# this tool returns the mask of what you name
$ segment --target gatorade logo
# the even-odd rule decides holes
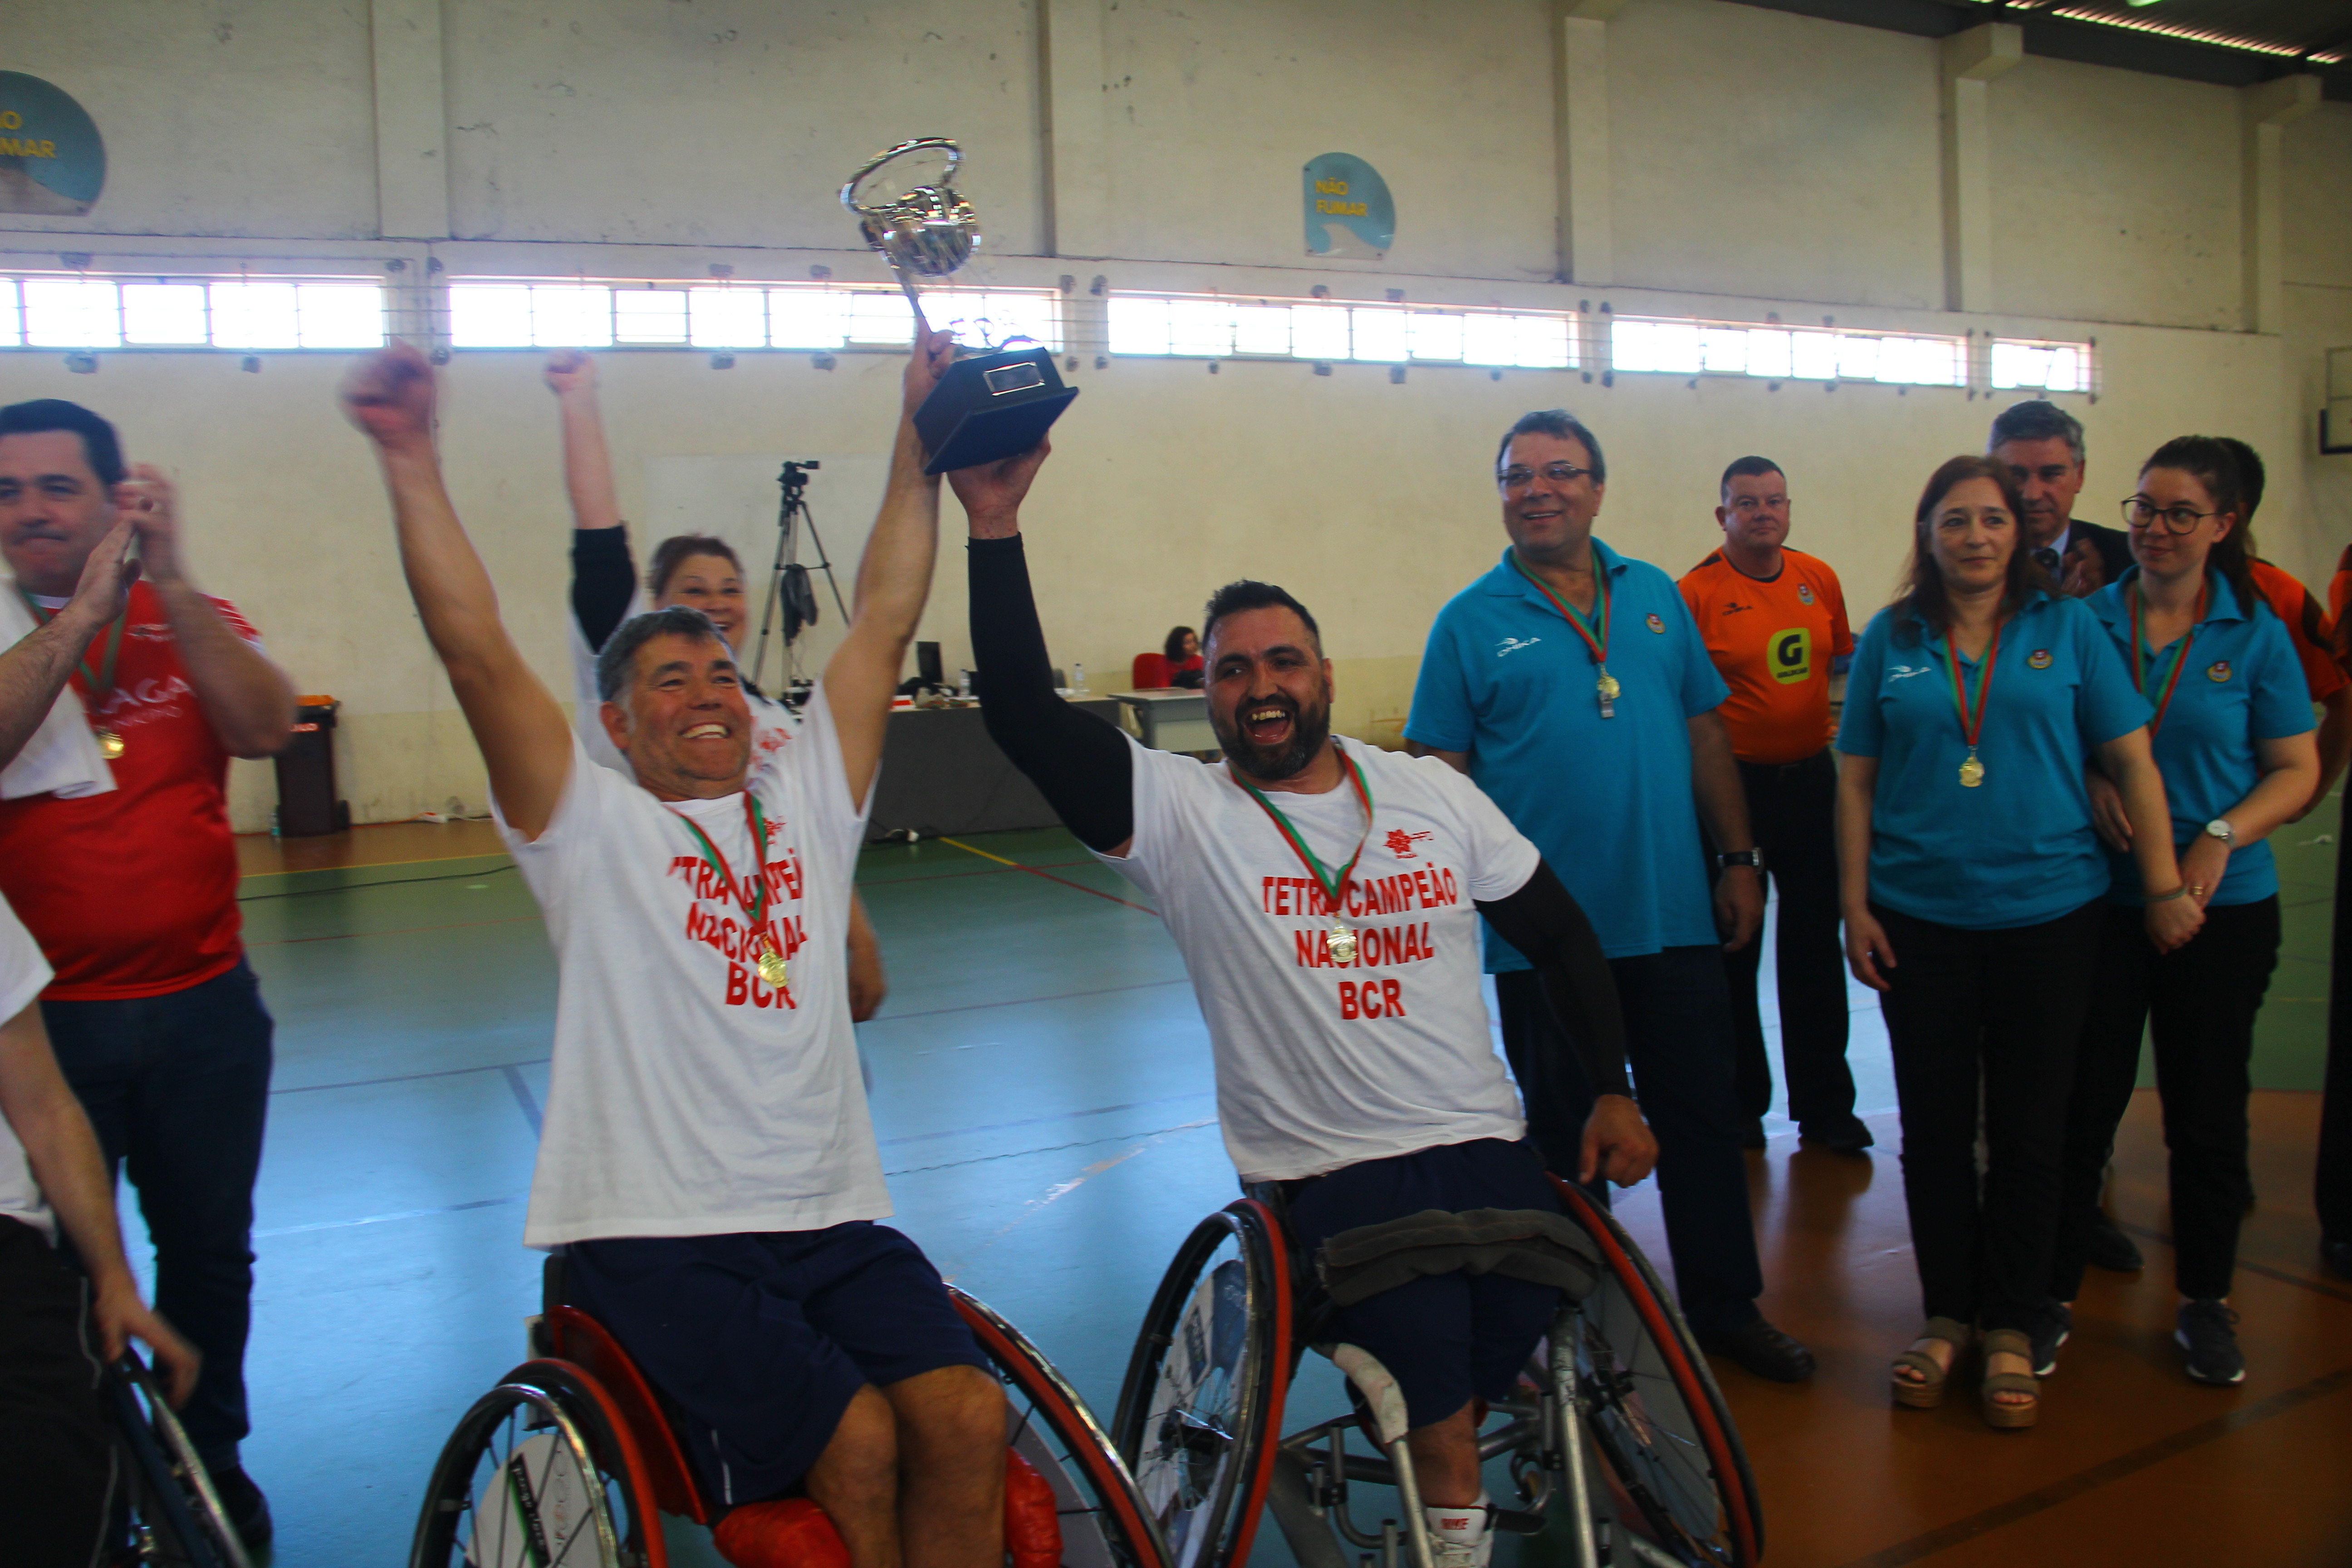
[[[1769,642],[1769,661],[1772,676],[1780,684],[1793,684],[1807,680],[1813,672],[1810,630],[1802,626],[1775,633]]]

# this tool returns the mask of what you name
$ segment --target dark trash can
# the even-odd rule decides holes
[[[277,833],[281,837],[318,836],[346,830],[351,826],[348,802],[338,798],[333,744],[338,700],[329,696],[299,697],[293,742],[274,759],[279,804],[277,814]]]

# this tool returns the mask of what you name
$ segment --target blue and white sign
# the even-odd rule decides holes
[[[0,71],[0,212],[69,216],[86,215],[96,203],[106,181],[106,153],[95,121],[74,99],[50,83],[20,72]]]
[[[1308,256],[1381,258],[1393,244],[1396,211],[1388,185],[1377,171],[1365,161],[1351,154],[1331,153],[1312,158],[1303,168],[1306,247]]]

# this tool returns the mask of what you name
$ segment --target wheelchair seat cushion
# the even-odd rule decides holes
[[[1463,1272],[1473,1275],[1499,1274],[1562,1290],[1570,1301],[1581,1300],[1600,1280],[1601,1264],[1592,1245],[1580,1227],[1559,1214],[1529,1209],[1481,1208],[1460,1212],[1433,1209],[1337,1233],[1323,1243],[1315,1258],[1318,1279],[1333,1304],[1344,1308],[1421,1277]]]

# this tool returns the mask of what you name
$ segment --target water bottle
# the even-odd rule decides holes
[[[1072,670],[1073,691],[1085,691],[1087,688],[1086,677],[1082,664],[1073,663]]]

